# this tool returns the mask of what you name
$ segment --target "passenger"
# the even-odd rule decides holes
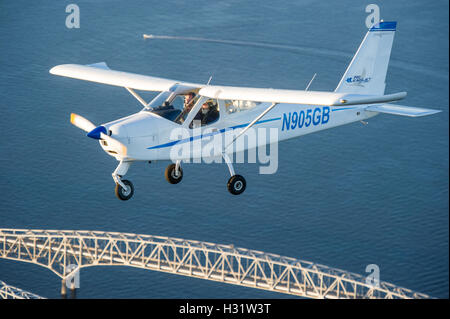
[[[217,110],[217,106],[209,103],[207,102],[202,105],[201,114],[201,121],[202,125],[205,125],[214,122],[218,119],[219,115],[218,111]]]
[[[189,128],[196,128],[204,125],[205,124],[204,120],[206,119],[207,114],[209,110],[209,104],[206,102],[205,102],[195,116],[190,124]]]

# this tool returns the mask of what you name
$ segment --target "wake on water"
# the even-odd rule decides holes
[[[335,50],[294,45],[258,42],[235,40],[214,39],[208,38],[197,37],[175,36],[163,35],[143,34],[144,39],[176,40],[183,41],[193,41],[215,43],[240,46],[260,47],[261,48],[278,49],[310,55],[314,56],[319,55],[327,57],[335,57],[350,60],[354,54]],[[389,66],[395,68],[418,73],[442,79],[448,81],[448,73],[442,72],[428,68],[425,66],[405,61],[391,59]]]

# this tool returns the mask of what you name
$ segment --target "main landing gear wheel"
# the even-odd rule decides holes
[[[133,196],[134,192],[134,187],[132,183],[130,181],[126,180],[122,180],[122,183],[125,184],[126,188],[125,190],[121,185],[117,183],[115,189],[115,193],[118,199],[125,201],[130,199]]]
[[[181,166],[179,166],[178,171],[177,173],[176,170],[176,164],[171,164],[166,168],[165,173],[165,177],[168,182],[172,184],[176,184],[182,181],[183,173]]]
[[[244,192],[246,187],[246,182],[243,176],[239,175],[233,175],[229,180],[227,186],[228,189],[230,193],[234,195],[238,195]]]

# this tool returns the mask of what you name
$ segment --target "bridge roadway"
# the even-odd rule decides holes
[[[109,266],[116,265],[140,268],[248,287],[278,292],[302,297],[319,299],[328,298],[338,299],[371,298],[403,299],[422,298],[430,298],[430,296],[384,282],[374,285],[366,284],[366,278],[360,275],[297,259],[226,245],[174,238],[156,236],[95,231],[52,230],[0,229],[0,258],[32,263],[48,268],[62,279],[62,293],[65,294],[66,280],[81,268],[93,266]]]

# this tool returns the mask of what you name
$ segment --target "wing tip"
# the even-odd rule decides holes
[[[111,70],[107,64],[106,62],[98,62],[98,63],[83,65],[69,64],[65,64],[57,65],[53,67],[49,70],[49,73],[55,75],[64,75],[63,72],[69,70],[71,66],[83,67],[89,67],[94,68],[107,70]]]
[[[49,71],[49,73],[55,75],[57,74],[57,70],[59,66],[60,65],[52,67]]]

